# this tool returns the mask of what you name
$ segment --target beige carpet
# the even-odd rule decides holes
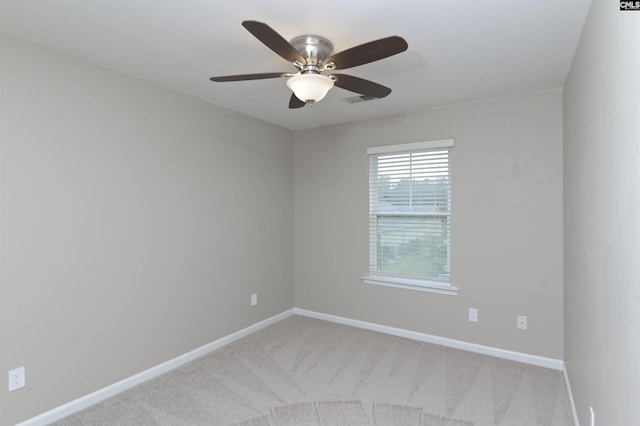
[[[526,426],[567,426],[573,423],[567,392],[561,372],[504,360],[299,316],[293,316],[225,347],[176,370],[62,420],[56,425],[241,425],[245,426],[362,425],[486,426],[493,425]]]

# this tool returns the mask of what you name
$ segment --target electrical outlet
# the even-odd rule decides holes
[[[469,308],[469,321],[474,322],[478,322],[478,309],[476,308]]]
[[[517,318],[517,328],[525,330],[527,329],[527,316],[523,315],[518,315]]]
[[[19,368],[8,371],[8,391],[14,391],[21,388],[25,387],[26,383],[25,374],[25,367],[19,367]]]
[[[251,306],[253,306],[257,305],[257,293],[255,293],[251,295]]]

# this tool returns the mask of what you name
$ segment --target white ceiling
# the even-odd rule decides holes
[[[324,0],[316,2],[281,0],[0,0],[0,31],[104,66],[260,119],[295,130],[392,115],[518,93],[563,87],[591,0]],[[332,89],[325,99],[313,106],[294,110],[287,108],[290,95],[284,79],[213,83],[208,78],[217,75],[269,72],[295,72],[295,68],[266,47],[241,26],[241,21],[249,19],[265,22],[287,39],[303,34],[316,34],[331,39],[336,52],[382,37],[400,35],[408,41],[407,52],[342,72],[374,81],[394,89],[390,96],[382,99],[352,104],[344,100],[358,95],[339,88]]]

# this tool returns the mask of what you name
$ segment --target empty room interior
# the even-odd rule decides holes
[[[0,393],[0,425],[81,424],[279,424],[535,425],[632,426],[640,423],[640,258],[640,14],[638,2],[603,0],[508,2],[369,1],[308,3],[279,0],[236,2],[160,1],[1,0],[0,13],[0,369],[10,382]],[[326,84],[329,92],[305,95],[294,80]],[[405,177],[424,166],[426,178]]]

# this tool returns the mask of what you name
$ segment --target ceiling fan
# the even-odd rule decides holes
[[[326,75],[322,73],[354,67],[389,57],[407,50],[408,44],[402,37],[394,36],[384,38],[356,46],[332,55],[333,45],[328,39],[315,35],[304,35],[296,37],[289,42],[265,23],[249,20],[241,22],[243,26],[260,41],[280,56],[298,68],[298,73],[275,72],[210,77],[210,81],[217,82],[244,81],[284,77],[288,78],[287,85],[293,92],[289,102],[289,108],[299,108],[320,101],[334,85],[343,89],[354,92],[366,97],[382,98],[390,94],[392,89],[368,80],[344,74],[332,74]]]

